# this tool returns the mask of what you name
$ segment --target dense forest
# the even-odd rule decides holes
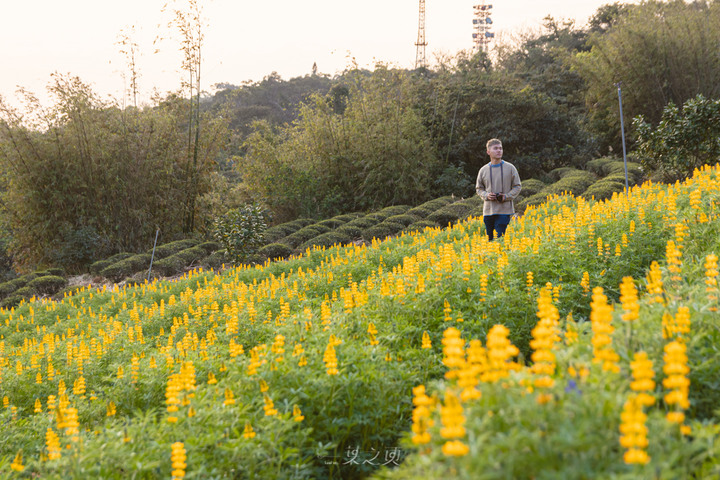
[[[586,25],[547,17],[541,31],[525,34],[513,44],[498,45],[493,53],[461,52],[426,69],[406,70],[380,64],[371,71],[353,66],[331,77],[314,67],[306,76],[284,80],[274,72],[257,82],[217,85],[215,94],[205,94],[199,79],[200,42],[185,38],[186,69],[190,79],[179,91],[156,99],[152,105],[124,107],[102,99],[79,78],[54,76],[49,85],[55,104],[45,109],[28,93],[21,112],[0,97],[0,217],[5,269],[20,271],[43,266],[58,266],[78,272],[93,261],[119,252],[148,250],[159,228],[163,241],[210,236],[214,221],[231,209],[254,202],[269,211],[275,224],[300,217],[320,218],[396,205],[416,205],[441,195],[472,196],[476,172],[486,160],[485,141],[493,136],[503,140],[506,159],[516,165],[523,179],[540,178],[559,167],[581,168],[597,157],[622,155],[618,91],[621,84],[629,157],[642,165],[647,179],[670,182],[687,176],[700,164],[717,162],[720,154],[720,57],[716,53],[720,32],[720,5],[717,1],[647,1],[637,5],[609,4],[599,8]]]

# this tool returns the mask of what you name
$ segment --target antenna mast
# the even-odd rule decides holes
[[[415,44],[416,46],[416,54],[415,69],[427,67],[425,48],[427,44],[425,34],[425,0],[419,0],[419,11],[418,34],[417,40]]]
[[[494,33],[490,31],[493,23],[491,17],[493,5],[491,4],[479,4],[473,6],[474,12],[473,17],[473,32],[472,36],[475,50],[478,51],[488,52],[490,43],[494,37]]]

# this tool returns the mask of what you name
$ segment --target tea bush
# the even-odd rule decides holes
[[[293,250],[288,246],[283,244],[277,243],[270,243],[261,248],[258,253],[269,259],[286,258],[293,254]]]
[[[180,251],[197,245],[199,242],[194,239],[184,239],[158,245],[155,249],[154,258],[156,260],[168,257]],[[154,253],[152,248],[146,251],[146,253],[150,254]]]
[[[100,271],[100,275],[101,275],[114,281],[119,281],[133,274],[149,267],[151,258],[151,254],[138,254],[118,261],[106,267]]]
[[[44,276],[38,277],[28,282],[27,287],[42,295],[48,295],[56,293],[65,287],[68,283],[65,278],[55,275],[46,275]]]
[[[594,198],[596,200],[603,200],[611,198],[614,193],[620,193],[625,191],[625,184],[615,181],[609,181],[603,180],[593,183],[582,195],[583,198],[588,199]]]

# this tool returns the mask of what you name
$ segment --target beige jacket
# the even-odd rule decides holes
[[[517,197],[521,190],[521,182],[516,168],[508,162],[502,161],[499,165],[493,166],[489,163],[483,166],[479,171],[476,182],[476,191],[478,195],[484,199],[483,216],[499,214],[515,214],[514,208],[513,199]],[[502,202],[487,200],[488,193],[503,193],[506,200]],[[492,186],[491,183],[491,167],[492,169]]]

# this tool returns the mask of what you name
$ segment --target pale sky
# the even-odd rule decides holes
[[[378,61],[404,68],[414,67],[418,26],[418,0],[365,0],[357,2],[338,0],[273,1],[221,0],[200,0],[206,22],[201,84],[211,93],[213,84],[224,82],[238,85],[247,80],[257,81],[275,70],[285,79],[308,74],[315,61],[321,73],[334,74],[345,70],[353,56],[360,66],[370,68]],[[0,23],[0,95],[14,103],[16,86],[20,85],[36,93],[42,100],[52,72],[70,73],[91,84],[97,93],[120,98],[126,90],[122,72],[128,73],[117,43],[119,33],[135,28],[135,40],[142,52],[139,61],[141,98],[146,101],[154,87],[162,93],[178,89],[180,82],[179,35],[167,27],[172,13],[161,11],[167,0],[126,0],[122,1],[92,0],[0,0],[2,19]],[[556,18],[574,19],[583,25],[598,7],[614,0],[426,0],[426,24],[427,56],[430,61],[438,54],[452,54],[472,47],[473,4],[492,3],[494,31],[499,39],[521,30],[540,27],[543,17],[549,14]],[[172,36],[168,39],[153,46],[154,38]],[[183,0],[168,7],[184,5]]]

